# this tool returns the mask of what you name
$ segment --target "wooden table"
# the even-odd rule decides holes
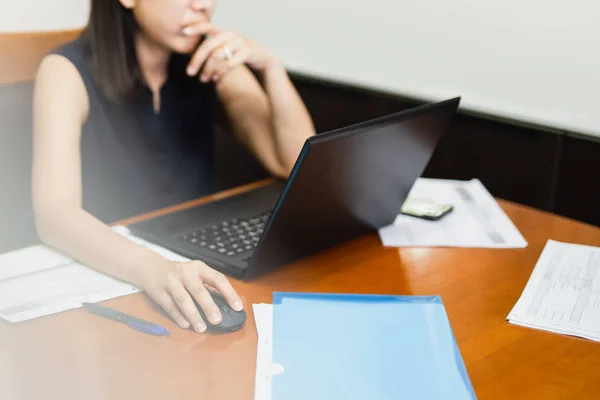
[[[223,336],[203,335],[178,329],[170,320],[160,314],[143,293],[107,302],[121,310],[165,325],[175,333],[169,338],[150,337],[125,327],[78,310],[15,325],[0,323],[0,396],[1,400],[134,399],[253,399],[253,394],[257,337],[251,309],[251,303],[270,302],[272,291],[300,291],[430,295],[441,295],[471,379],[479,399],[600,399],[600,343],[510,325],[505,319],[521,293],[547,239],[600,246],[600,229],[521,206],[501,201],[501,205],[529,242],[529,246],[522,250],[383,248],[376,234],[368,236],[278,270],[248,283],[233,282],[244,299],[249,315],[248,325],[241,331]],[[184,205],[214,200],[233,191]]]

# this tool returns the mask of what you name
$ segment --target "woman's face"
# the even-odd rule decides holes
[[[216,0],[120,0],[125,7],[132,9],[137,22],[143,33],[155,42],[174,52],[184,54],[190,53],[195,50],[199,43],[200,37],[191,37],[183,35],[183,29],[187,26],[205,22],[210,22],[215,11],[216,5]]]

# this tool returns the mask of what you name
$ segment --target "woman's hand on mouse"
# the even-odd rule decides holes
[[[265,70],[269,65],[279,62],[275,55],[260,45],[234,32],[222,30],[209,23],[206,22],[187,26],[184,30],[184,34],[192,36],[210,35],[199,47],[193,55],[187,69],[188,75],[193,76],[199,73],[201,82],[217,81],[230,70],[242,64],[246,64],[255,70],[260,71]]]
[[[201,333],[206,331],[207,327],[193,301],[192,296],[198,303],[211,323],[217,325],[223,320],[221,314],[209,291],[219,291],[234,310],[239,311],[243,308],[242,302],[225,275],[212,269],[202,262],[196,261],[177,263],[162,259],[164,262],[152,263],[152,266],[145,267],[145,273],[141,280],[142,287],[153,300],[162,307],[181,328],[187,329],[191,326],[196,332]]]

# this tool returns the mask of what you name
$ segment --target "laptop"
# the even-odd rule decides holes
[[[392,224],[413,185],[427,165],[439,141],[459,107],[460,97],[450,100],[418,107],[311,137],[305,143],[287,182],[275,182],[250,191],[132,225],[130,229],[135,234],[189,258],[201,260],[213,268],[233,277],[247,280],[279,267]]]

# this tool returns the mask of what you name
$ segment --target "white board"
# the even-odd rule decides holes
[[[477,0],[372,0],[359,2],[355,0],[220,0],[218,5],[215,23],[244,34],[276,52],[290,70],[307,75],[431,101],[461,95],[463,109],[568,131],[600,136],[600,3],[596,0],[505,0],[501,1]]]

